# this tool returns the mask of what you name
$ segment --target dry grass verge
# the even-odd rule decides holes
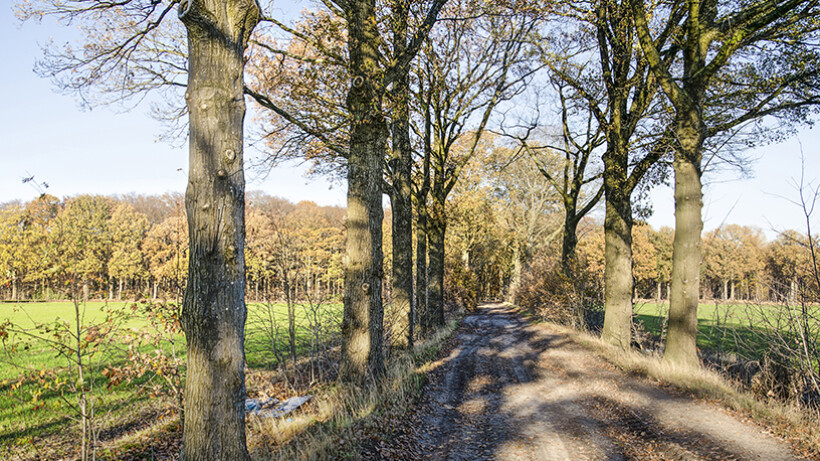
[[[295,413],[292,417],[279,419],[248,419],[248,444],[253,460],[271,460],[357,459],[357,447],[373,437],[381,437],[385,432],[384,421],[394,421],[403,414],[417,398],[430,368],[430,364],[457,326],[457,318],[453,318],[442,328],[434,333],[425,341],[415,346],[412,353],[406,351],[395,353],[388,360],[386,378],[379,385],[359,387],[336,382],[312,390],[314,397],[306,410]]]
[[[820,415],[816,412],[774,399],[761,401],[750,392],[744,391],[714,370],[704,369],[693,370],[664,362],[659,354],[648,354],[633,350],[625,351],[604,342],[596,336],[559,325],[550,325],[570,337],[573,341],[600,356],[625,373],[640,375],[698,398],[719,403],[734,411],[738,412],[787,441],[802,455],[815,459],[820,459]]]
[[[395,351],[388,357],[386,377],[378,386],[354,386],[331,380],[298,391],[313,395],[313,399],[298,410],[284,418],[277,419],[271,418],[261,419],[251,416],[247,420],[247,442],[252,458],[259,461],[357,459],[359,448],[383,437],[391,432],[390,428],[400,422],[407,411],[418,398],[428,372],[438,365],[435,359],[455,329],[462,312],[450,316],[446,325],[415,346],[413,351]],[[147,459],[160,461],[177,459],[181,442],[178,418],[176,416],[123,437],[101,449],[99,459],[106,460],[130,461]],[[259,388],[269,376],[258,372],[251,384]],[[280,383],[267,383],[278,389]]]

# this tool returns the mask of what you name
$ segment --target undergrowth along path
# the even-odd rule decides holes
[[[455,333],[453,348],[432,373],[419,403],[398,435],[362,454],[363,459],[410,460],[771,460],[789,461],[800,459],[786,445],[754,425],[739,420],[711,404],[671,393],[637,377],[626,376],[602,359],[574,342],[565,334],[547,324],[529,324],[513,309],[500,305],[485,305],[467,315]]]

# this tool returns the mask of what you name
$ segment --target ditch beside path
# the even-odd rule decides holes
[[[790,461],[798,459],[785,444],[754,425],[743,422],[707,403],[672,394],[639,378],[627,376],[548,325],[530,325],[513,310],[500,305],[485,305],[467,315],[454,334],[454,346],[450,354],[438,363],[416,408],[411,411],[402,433],[362,454],[364,459],[403,460],[764,460]]]

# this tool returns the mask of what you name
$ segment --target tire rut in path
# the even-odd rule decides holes
[[[528,325],[516,312],[501,305],[486,305],[466,316],[455,333],[453,350],[431,374],[420,401],[412,411],[401,432],[386,444],[361,455],[365,459],[406,460],[691,460],[797,460],[787,447],[755,426],[744,424],[710,405],[674,395],[633,377],[627,377],[547,325]]]

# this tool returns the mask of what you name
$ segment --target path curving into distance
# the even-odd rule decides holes
[[[406,460],[742,460],[790,461],[798,459],[786,445],[754,425],[743,422],[707,403],[672,394],[639,378],[626,376],[548,325],[530,325],[513,310],[500,305],[485,305],[464,317],[454,335],[454,347],[432,372],[421,399],[398,436],[362,454],[363,459]]]

